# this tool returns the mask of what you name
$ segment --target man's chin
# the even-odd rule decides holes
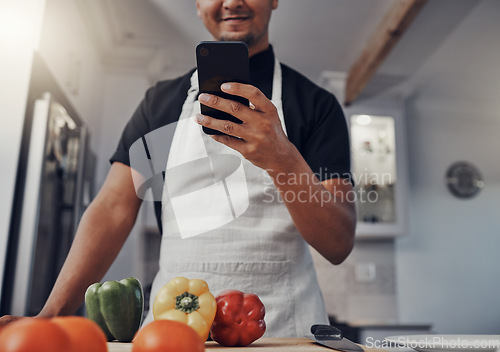
[[[219,40],[222,41],[240,41],[244,42],[249,46],[251,46],[254,41],[254,37],[253,34],[249,33],[225,33],[220,36]]]

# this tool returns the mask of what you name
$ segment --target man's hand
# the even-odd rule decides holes
[[[282,168],[295,148],[286,136],[282,128],[276,107],[259,89],[251,85],[236,83],[226,83],[221,86],[222,92],[243,97],[250,101],[252,108],[235,101],[208,94],[201,94],[199,98],[200,102],[205,105],[230,114],[241,120],[242,124],[234,123],[230,121],[220,120],[204,115],[197,115],[197,120],[200,125],[223,132],[228,135],[212,135],[213,139],[241,153],[244,157],[255,165],[266,170],[278,170]]]
[[[284,132],[275,106],[261,91],[254,86],[236,83],[231,83],[220,86],[224,92],[249,99],[252,108],[234,101],[207,94],[201,94],[198,100],[205,105],[230,114],[241,120],[242,124],[216,119],[203,115],[197,115],[198,124],[223,132],[228,135],[214,135],[212,138],[234,149],[255,165],[267,171],[281,195],[296,227],[304,239],[333,264],[339,264],[344,260],[353,248],[356,217],[354,204],[346,201],[346,195],[353,191],[351,184],[345,184],[342,179],[327,180],[320,182],[300,153],[288,139]]]
[[[1,317],[0,318],[0,329],[9,324],[15,321],[26,318],[24,317],[8,315],[6,315]]]

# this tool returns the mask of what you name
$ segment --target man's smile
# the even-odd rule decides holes
[[[221,21],[230,24],[239,24],[244,22],[250,19],[250,16],[242,15],[230,15],[221,18]]]

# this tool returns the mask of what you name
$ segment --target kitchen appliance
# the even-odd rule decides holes
[[[88,146],[88,135],[86,127],[73,109],[60,88],[39,56],[35,56],[28,99],[17,174],[15,194],[8,240],[7,253],[1,296],[1,314],[24,315],[32,316],[39,313],[48,297],[72,243],[74,234],[81,216],[91,198],[93,173],[95,159]]]
[[[35,315],[42,309],[70,247],[76,227],[82,212],[82,184],[85,153],[86,129],[67,113],[66,109],[47,92],[35,102],[24,192],[21,210],[18,248],[15,269],[15,276],[13,284],[12,314],[21,315]]]

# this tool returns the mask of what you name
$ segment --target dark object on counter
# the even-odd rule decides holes
[[[331,315],[329,317],[329,324],[341,330],[344,337],[356,343],[362,343],[360,340],[360,330],[358,327],[352,326],[347,323],[343,322],[337,320],[335,316]]]
[[[337,350],[347,352],[363,352],[363,350],[360,346],[342,336],[342,332],[334,326],[321,324],[317,324],[312,326],[311,327],[311,333],[314,335],[307,335],[307,337],[319,344]]]

